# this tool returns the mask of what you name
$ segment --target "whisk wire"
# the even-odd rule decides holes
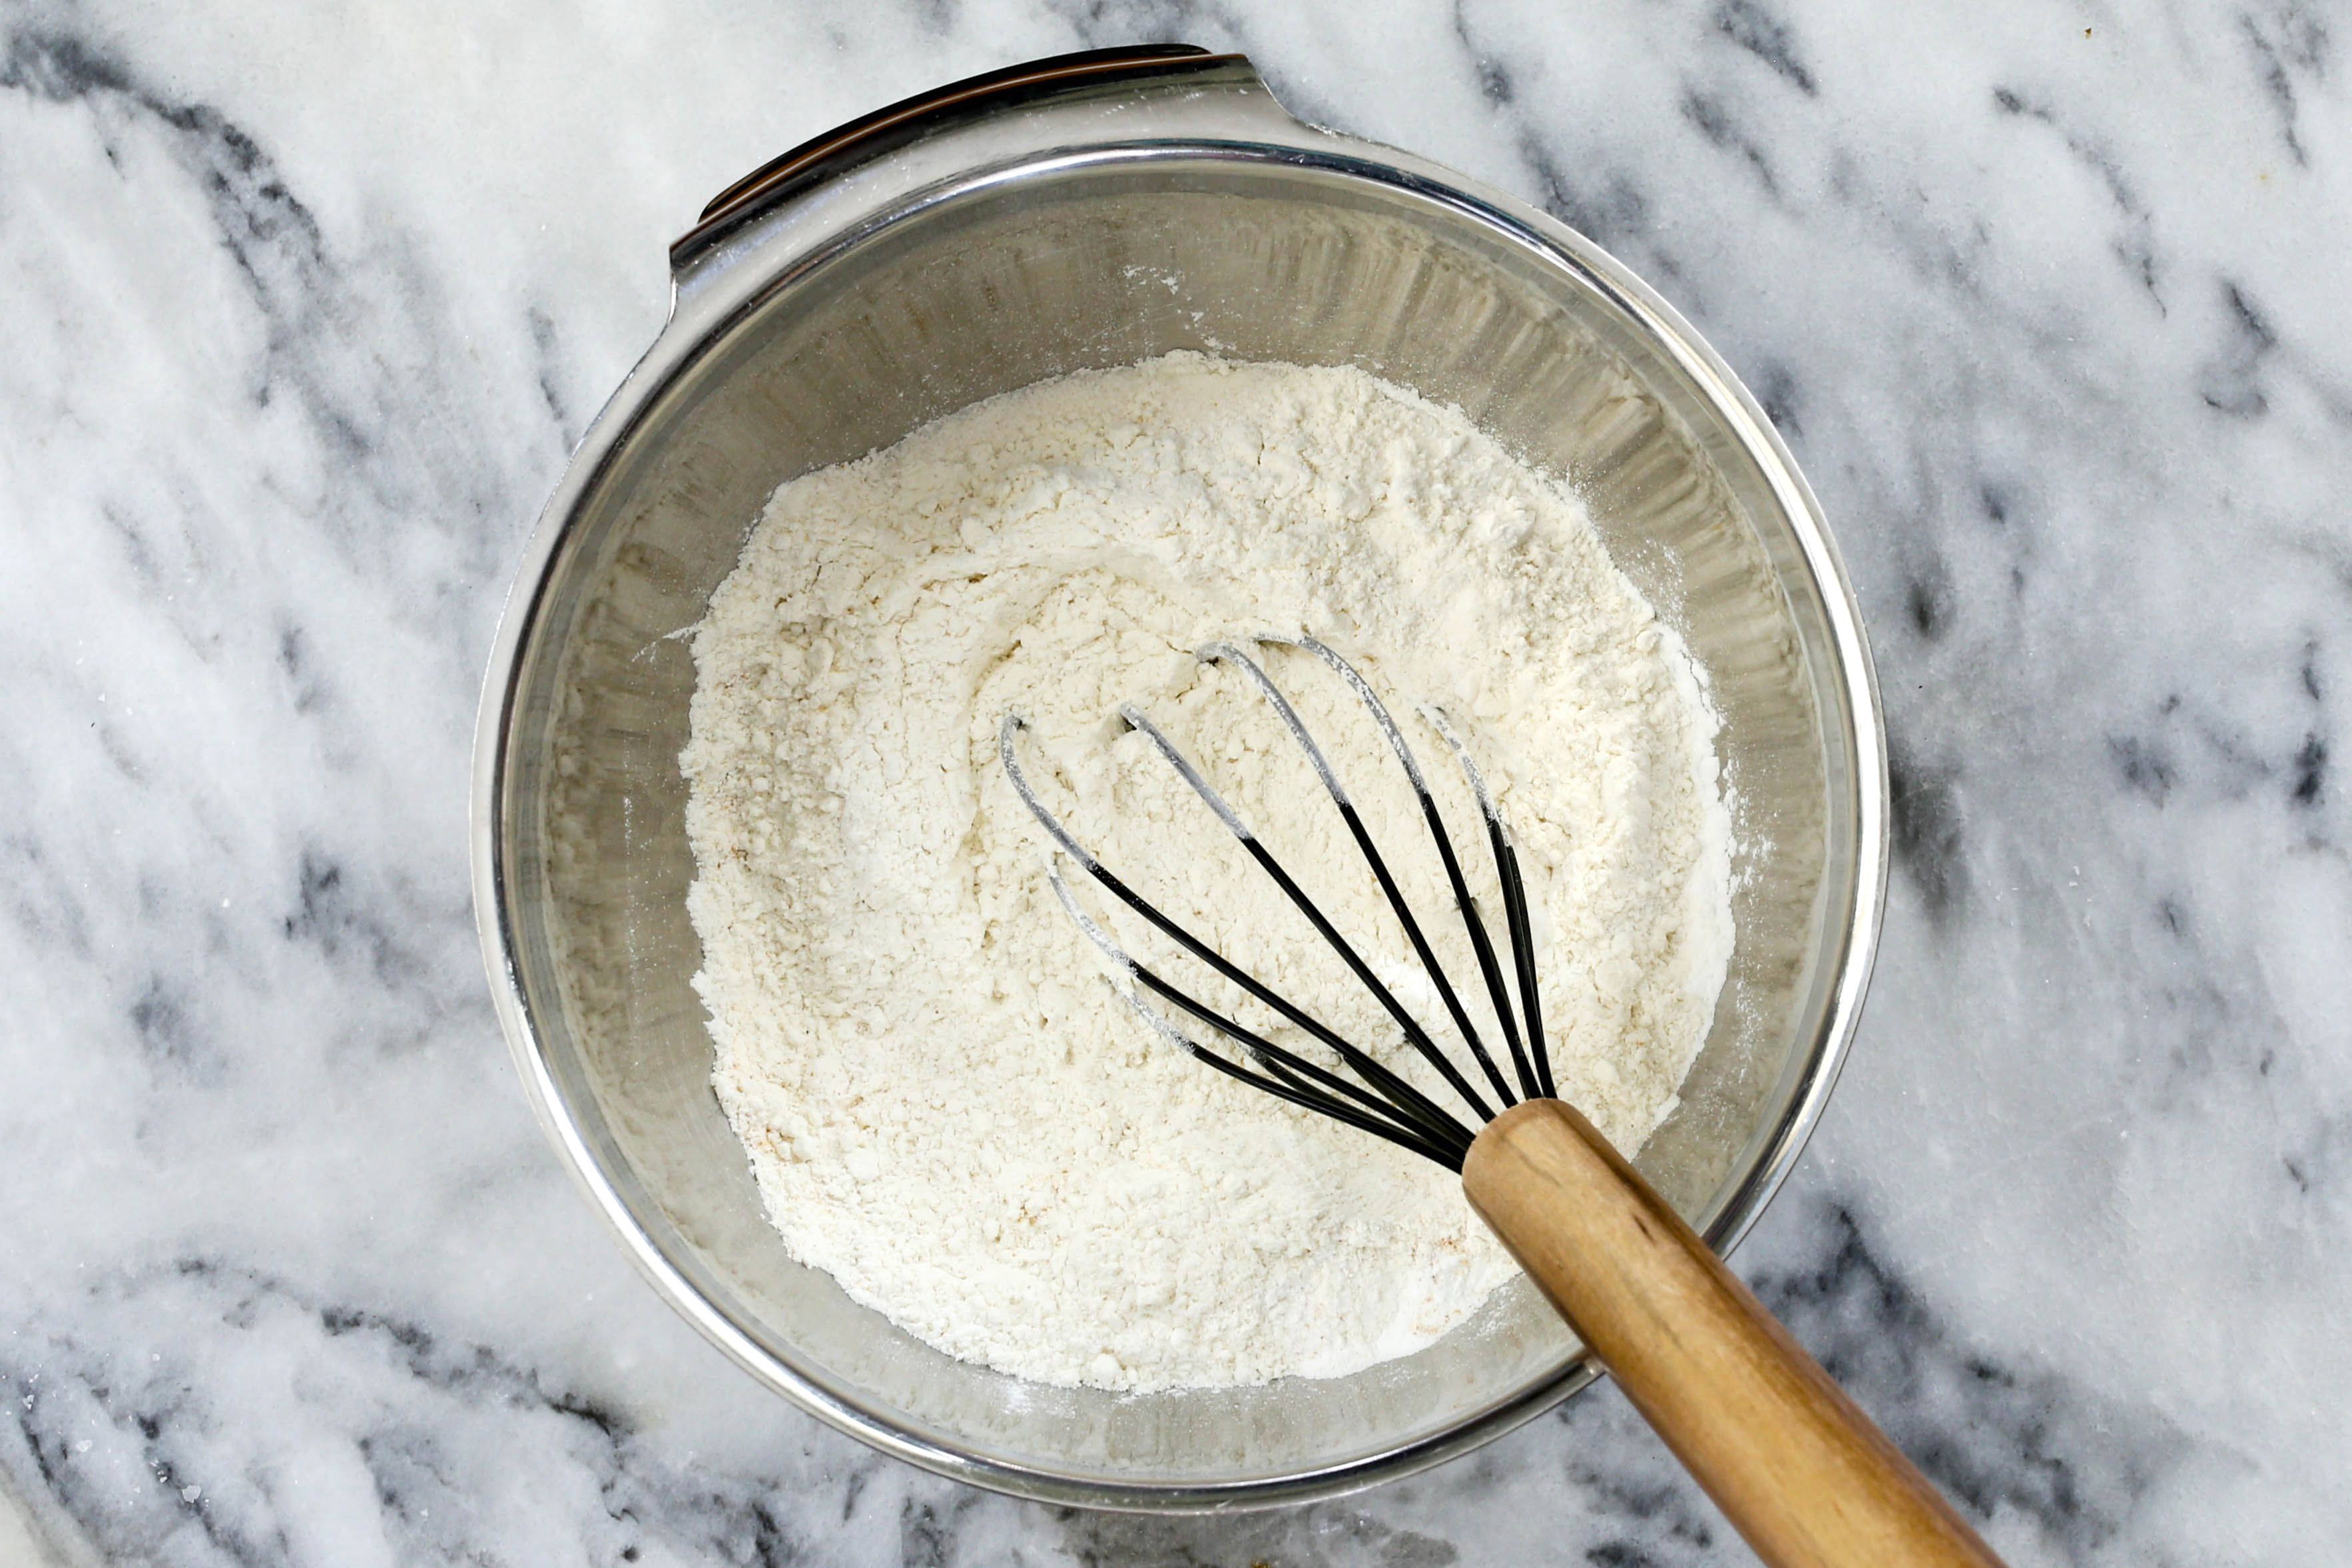
[[[1118,709],[1123,718],[1144,736],[1198,795],[1208,803],[1260,866],[1397,1023],[1414,1050],[1432,1064],[1484,1124],[1496,1114],[1421,1025],[1251,830],[1226,803],[1175,744],[1134,704],[1125,704]]]
[[[1537,1080],[1524,1049],[1492,943],[1475,905],[1441,812],[1417,760],[1382,700],[1359,671],[1335,650],[1312,636],[1301,636],[1295,644],[1316,656],[1342,677],[1371,716],[1400,762],[1416,795],[1497,1019],[1522,1091],[1528,1098],[1538,1094]],[[1440,724],[1440,731],[1452,744],[1469,776],[1474,793],[1493,818],[1483,782],[1448,727]],[[1502,1093],[1507,1104],[1517,1101],[1507,1090]]]
[[[1401,1121],[1402,1125],[1437,1142],[1467,1146],[1471,1134],[1375,1060],[1351,1049],[1341,1060],[1391,1101],[1384,1101],[1282,1048],[1196,999],[1138,962],[1132,974],[1139,984],[1240,1043],[1266,1069],[1305,1078],[1325,1091],[1345,1096],[1370,1111]]]
[[[1465,1153],[1472,1134],[1442,1113],[1424,1123],[1406,1113],[1411,1106],[1385,1102],[1242,1027],[1160,977],[1119,946],[1114,937],[1083,908],[1057,866],[1048,861],[1048,883],[1067,915],[1120,973],[1242,1042],[1264,1071],[1299,1092],[1285,1097],[1390,1138],[1441,1162],[1458,1161]],[[1137,996],[1114,985],[1112,988],[1159,1032],[1197,1058],[1223,1066],[1232,1066],[1177,1030]],[[1355,1107],[1326,1102],[1333,1092],[1356,1103]],[[1258,1083],[1257,1077],[1243,1072],[1243,1081]]]
[[[1424,704],[1420,711],[1448,746],[1462,771],[1484,821],[1504,899],[1507,938],[1512,944],[1533,1069],[1533,1084],[1528,1094],[1552,1098],[1551,1070],[1541,1028],[1535,974],[1531,928],[1516,853],[1499,810],[1473,757],[1444,709]],[[1500,1009],[1502,982],[1481,922],[1474,923],[1473,938]],[[1516,1034],[1509,1038],[1515,1061],[1525,1080],[1532,1064],[1520,1055]]]
[[[1015,742],[1026,721],[1008,713],[999,728],[1000,756],[1010,783],[1052,840],[1101,887],[1212,970],[1330,1051],[1359,1084],[1274,1042],[1190,993],[1129,955],[1083,907],[1049,855],[1048,878],[1064,908],[1126,979],[1113,988],[1165,1040],[1227,1076],[1460,1171],[1474,1136],[1470,1128],[1402,1076],[1272,989],[1137,893],[1088,852],[1045,806],[1020,767]],[[1420,709],[1454,752],[1484,820],[1499,883],[1517,1005],[1424,774],[1382,701],[1349,662],[1312,636],[1261,639],[1308,651],[1342,677],[1381,729],[1416,795],[1481,971],[1518,1082],[1517,1095],[1485,1044],[1349,796],[1296,710],[1260,664],[1234,642],[1215,642],[1200,650],[1200,658],[1236,665],[1272,705],[1330,796],[1474,1059],[1504,1105],[1556,1092],[1542,1030],[1530,912],[1516,848],[1473,758],[1442,709]],[[1134,704],[1118,711],[1222,821],[1402,1030],[1405,1040],[1485,1123],[1497,1113],[1181,748]],[[1144,998],[1147,992],[1231,1040],[1241,1061],[1196,1041]]]
[[[1513,948],[1528,1039],[1536,1071],[1538,1091],[1542,1098],[1558,1098],[1548,1048],[1542,1027],[1529,912],[1516,849],[1497,829],[1494,835],[1510,940]]]
[[[1014,739],[1027,725],[1016,715],[1007,715],[1000,727],[1000,759],[1016,793],[1054,841],[1101,886],[1202,962],[1328,1048],[1382,1094],[1389,1095],[1418,1123],[1459,1129],[1459,1124],[1433,1102],[1314,1017],[1268,988],[1139,895],[1081,845],[1037,796],[1019,764]],[[1080,916],[1081,926],[1130,971],[1138,967],[1092,922]],[[1065,898],[1065,906],[1078,917],[1074,902]]]
[[[1517,1099],[1489,1053],[1443,965],[1439,961],[1355,806],[1293,706],[1259,664],[1236,644],[1221,641],[1200,649],[1201,659],[1235,664],[1269,701],[1293,737],[1304,749],[1353,838],[1475,1062],[1486,1075],[1501,1103],[1507,1106]]]
[[[1450,1146],[1443,1147],[1383,1122],[1360,1114],[1334,1100],[1295,1086],[1266,1074],[1255,1073],[1198,1044],[1147,1009],[1139,1009],[1146,1018],[1159,1026],[1164,1037],[1202,1062],[1244,1083],[1385,1140],[1458,1172],[1464,1162],[1465,1154]],[[1137,1005],[1137,998],[1129,998],[1130,1005]]]

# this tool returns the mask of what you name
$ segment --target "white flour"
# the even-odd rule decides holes
[[[1518,837],[1544,959],[1543,1006],[1561,1092],[1629,1150],[1662,1119],[1708,1026],[1731,946],[1727,819],[1716,784],[1712,718],[1680,643],[1607,559],[1578,502],[1448,411],[1360,372],[1174,358],[1045,383],[963,411],[878,454],[783,486],[697,634],[688,817],[719,1089],[789,1249],[913,1333],[953,1354],[1045,1382],[1142,1390],[1344,1374],[1428,1343],[1515,1272],[1444,1169],[1226,1080],[1157,1040],[1101,981],[1101,963],[1051,896],[1037,830],[995,763],[998,720],[1010,709],[1033,724],[1024,755],[1046,798],[1113,869],[1238,960],[1393,1064],[1406,1059],[1392,1026],[1208,812],[1113,714],[1135,699],[1169,730],[1443,1041],[1453,1032],[1336,813],[1254,689],[1192,652],[1215,638],[1310,631],[1350,654],[1401,716],[1437,701],[1465,727]],[[1411,795],[1375,730],[1333,676],[1302,653],[1268,647],[1265,658],[1324,746],[1493,1041],[1492,1018]],[[1475,813],[1441,742],[1405,719],[1484,901],[1499,908]],[[1203,976],[1129,918],[1114,923],[1132,950],[1185,982]]]

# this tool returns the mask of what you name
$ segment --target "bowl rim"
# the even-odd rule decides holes
[[[706,1296],[655,1241],[582,1131],[547,1055],[519,976],[505,863],[507,751],[524,648],[537,630],[550,570],[581,509],[656,401],[776,289],[916,214],[1024,178],[1112,164],[1277,162],[1363,181],[1433,203],[1572,274],[1598,290],[1688,375],[1762,475],[1789,523],[1823,606],[1852,764],[1853,865],[1845,942],[1823,960],[1836,963],[1829,1006],[1798,1091],[1744,1178],[1727,1190],[1705,1229],[1709,1243],[1726,1256],[1749,1230],[1795,1165],[1837,1082],[1858,1023],[1880,940],[1889,856],[1887,748],[1877,681],[1853,591],[1816,497],[1759,403],[1709,345],[1637,276],[1585,236],[1526,203],[1407,153],[1290,121],[1285,131],[1258,125],[1245,140],[1159,138],[1021,155],[929,183],[830,234],[715,287],[690,271],[678,275],[671,318],[583,435],[526,543],[498,629],[482,692],[473,762],[468,832],[478,932],[499,1024],[541,1127],[642,1276],[701,1334],[762,1385],[866,1445],[944,1477],[1033,1500],[1103,1510],[1165,1513],[1246,1510],[1337,1496],[1424,1470],[1514,1430],[1592,1382],[1597,1371],[1583,1354],[1448,1428],[1321,1468],[1237,1479],[1160,1483],[1011,1461],[938,1441],[914,1422],[838,1393],[764,1346]]]

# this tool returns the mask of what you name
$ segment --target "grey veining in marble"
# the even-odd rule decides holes
[[[1714,0],[1574,8],[1504,0],[1290,5],[873,0],[854,6],[29,3],[0,18],[0,1394],[2,1555],[175,1564],[1739,1563],[1738,1542],[1606,1389],[1449,1468],[1339,1503],[1224,1521],[1073,1515],[964,1490],[872,1456],[754,1389],[640,1285],[541,1145],[490,1019],[470,925],[463,840],[467,747],[479,671],[519,540],[588,414],[654,332],[665,305],[664,246],[714,190],[782,147],[898,95],[1022,57],[1152,37],[1244,47],[1298,113],[1442,159],[1545,204],[1649,276],[1759,390],[1824,498],[1873,625],[1894,728],[1899,864],[1879,982],[1851,1067],[1809,1155],[1738,1263],[2016,1563],[2333,1563],[2352,1533],[2352,875],[2343,727],[2352,686],[2352,20],[2317,5],[1995,3],[1957,8]]]

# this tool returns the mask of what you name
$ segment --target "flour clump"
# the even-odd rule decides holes
[[[1711,710],[1684,645],[1610,559],[1570,489],[1521,464],[1461,416],[1364,372],[1179,356],[1048,382],[965,409],[866,457],[780,487],[693,640],[698,675],[684,768],[717,1089],[791,1253],[942,1351],[1032,1379],[1135,1391],[1341,1375],[1423,1346],[1463,1321],[1515,1270],[1444,1169],[1227,1080],[1159,1040],[1105,980],[1100,956],[1059,909],[1046,880],[1043,837],[995,764],[1002,716],[1025,717],[1024,758],[1047,801],[1109,867],[1265,980],[1443,1097],[1369,995],[1117,711],[1137,702],[1184,748],[1442,1042],[1456,1037],[1344,827],[1262,696],[1237,673],[1193,655],[1214,641],[1310,632],[1345,652],[1406,722],[1486,908],[1497,907],[1472,803],[1415,705],[1441,705],[1464,733],[1517,838],[1542,963],[1542,1006],[1560,1092],[1629,1152],[1663,1119],[1710,1022],[1731,949],[1728,820],[1717,779]],[[1417,808],[1377,729],[1328,668],[1271,643],[1263,654],[1353,795],[1491,1040],[1497,1037]],[[1102,898],[1088,907],[1139,956],[1193,983],[1204,974]]]

